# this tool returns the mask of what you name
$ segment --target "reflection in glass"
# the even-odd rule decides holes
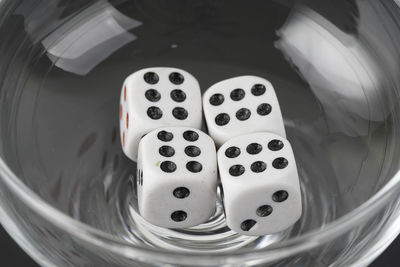
[[[53,32],[41,42],[47,50],[47,55],[56,66],[70,72],[81,75],[85,75],[101,62],[114,52],[126,44],[135,40],[136,36],[127,31],[131,29],[140,26],[141,22],[135,20],[124,15],[104,1],[100,1],[83,11]]]
[[[386,98],[390,98],[381,87],[385,85],[388,73],[385,73],[381,66],[378,55],[371,54],[362,38],[343,32],[332,23],[310,8],[303,6],[299,6],[294,9],[285,24],[278,32],[280,38],[276,45],[286,57],[297,69],[300,75],[306,80],[323,107],[328,124],[330,128],[351,136],[366,135],[370,129],[370,121],[376,122],[383,121],[392,110],[394,102],[383,104]],[[367,20],[363,18],[363,9],[361,5],[361,15],[358,27],[361,34],[364,27],[369,27]],[[398,66],[393,65],[391,69],[393,73],[398,73]],[[341,116],[344,112],[348,116]],[[386,50],[384,46],[380,48]]]

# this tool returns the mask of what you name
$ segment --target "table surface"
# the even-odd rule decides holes
[[[21,267],[19,266],[28,267],[34,267],[38,266],[33,260],[20,249],[16,243],[12,240],[4,229],[0,226],[0,255],[2,266],[6,266]],[[399,265],[400,261],[400,254],[399,256],[400,248],[400,237],[398,237],[390,247],[370,266],[373,267],[389,267]]]

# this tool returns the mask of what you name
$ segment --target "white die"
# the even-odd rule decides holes
[[[139,146],[137,184],[139,212],[143,218],[155,225],[170,228],[178,228],[194,226],[205,222],[213,213],[216,207],[217,171],[216,151],[214,142],[209,136],[197,129],[184,127],[168,127],[155,130],[146,135],[141,141]]]
[[[127,77],[123,84],[120,101],[120,129],[121,141],[124,153],[132,160],[137,160],[137,155],[138,145],[142,137],[149,132],[157,128],[167,126],[184,126],[200,128],[202,123],[202,116],[201,93],[199,84],[193,76],[184,70],[173,68],[159,68],[149,68],[140,70]]]
[[[254,133],[233,138],[224,144],[218,151],[219,172],[223,189],[223,196],[227,225],[234,231],[244,235],[259,236],[279,232],[291,226],[298,220],[302,213],[301,196],[299,181],[295,159],[290,143],[282,137],[272,133]]]
[[[219,146],[233,137],[249,133],[266,131],[275,133],[285,137],[286,136],[283,119],[278,101],[273,87],[270,82],[262,78],[254,76],[243,76],[225,80],[211,86],[205,93],[203,97],[203,108],[209,133],[216,143]]]

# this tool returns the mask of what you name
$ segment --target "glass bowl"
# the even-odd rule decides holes
[[[0,219],[3,226],[27,253],[43,266],[361,266],[368,264],[382,252],[399,233],[400,151],[399,95],[400,83],[400,9],[398,0],[277,1],[169,0],[63,1],[36,1],[4,0],[0,2],[0,157]],[[279,99],[287,133],[297,160],[303,200],[302,218],[291,228],[276,234],[257,237],[240,236],[226,227],[220,197],[214,215],[204,224],[187,229],[173,230],[150,225],[137,214],[135,164],[123,155],[119,138],[118,121],[119,96],[123,79],[136,70],[154,66],[178,67],[188,71],[198,78],[203,91],[215,82],[240,75],[259,75],[271,81]]]

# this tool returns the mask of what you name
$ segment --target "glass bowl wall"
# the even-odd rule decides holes
[[[185,0],[157,1],[140,0],[124,1],[17,1],[0,1],[0,193],[0,220],[9,233],[36,261],[45,266],[151,266],[156,265],[239,266],[335,266],[366,265],[381,253],[399,233],[399,137],[400,41],[400,10],[396,1],[261,1]],[[119,139],[118,120],[119,95],[124,78],[138,69],[153,66],[168,66],[186,69],[199,79],[203,92],[214,82],[240,75],[259,75],[271,81],[279,98],[288,138],[292,143],[299,170],[303,200],[303,216],[293,227],[281,233],[257,238],[236,235],[226,227],[219,199],[215,215],[204,225],[184,230],[170,230],[151,226],[137,215],[135,190],[136,166],[123,155]]]

